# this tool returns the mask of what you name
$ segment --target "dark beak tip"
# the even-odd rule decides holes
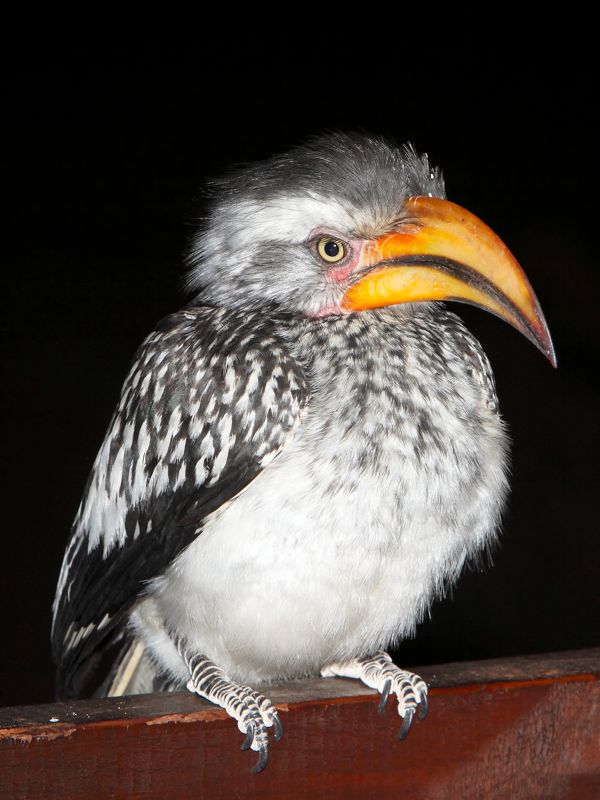
[[[556,355],[552,341],[549,336],[542,339],[532,338],[532,341],[535,345],[545,356],[550,363],[552,367],[556,369],[558,365]]]
[[[553,367],[557,369],[557,360],[554,346],[547,323],[537,300],[535,300],[536,311],[537,311],[535,323],[532,325],[525,325],[528,330],[526,335],[545,356]]]
[[[557,368],[557,360],[553,344],[549,336],[545,337],[531,336],[527,336],[537,349],[547,358],[553,368]]]
[[[544,346],[543,351],[552,366],[556,369],[558,364],[553,342],[548,331],[546,327],[546,335],[544,341]]]

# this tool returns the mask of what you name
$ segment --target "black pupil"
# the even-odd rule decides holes
[[[333,258],[339,255],[340,251],[340,247],[339,243],[334,240],[328,240],[324,246],[324,252],[328,257]]]

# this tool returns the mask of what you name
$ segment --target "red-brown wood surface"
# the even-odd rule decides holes
[[[600,798],[600,648],[586,651],[424,668],[420,671],[430,684],[430,714],[424,722],[416,723],[404,743],[395,741],[399,721],[391,700],[383,717],[377,713],[377,697],[354,682],[329,679],[282,685],[268,692],[279,706],[285,737],[272,745],[269,766],[258,776],[249,773],[256,754],[240,751],[241,735],[224,713],[187,694],[148,696],[9,709],[0,712],[0,799],[9,798],[257,798],[429,798]]]

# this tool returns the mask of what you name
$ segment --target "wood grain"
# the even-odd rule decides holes
[[[384,715],[378,714],[375,693],[352,681],[333,679],[296,682],[270,687],[269,696],[277,703],[285,730],[282,741],[271,745],[270,764],[258,777],[249,773],[256,754],[240,751],[241,735],[224,712],[186,693],[142,696],[3,709],[0,713],[0,798],[8,798],[212,798],[400,798],[595,798],[600,798],[600,647],[591,650],[436,666],[418,670],[430,685],[430,717],[415,725],[404,743],[394,740],[400,723],[391,700]]]

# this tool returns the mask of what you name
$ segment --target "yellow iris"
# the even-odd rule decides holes
[[[317,250],[320,257],[325,261],[329,263],[335,263],[341,261],[345,256],[346,252],[345,247],[343,242],[333,237],[322,237],[317,244]]]

